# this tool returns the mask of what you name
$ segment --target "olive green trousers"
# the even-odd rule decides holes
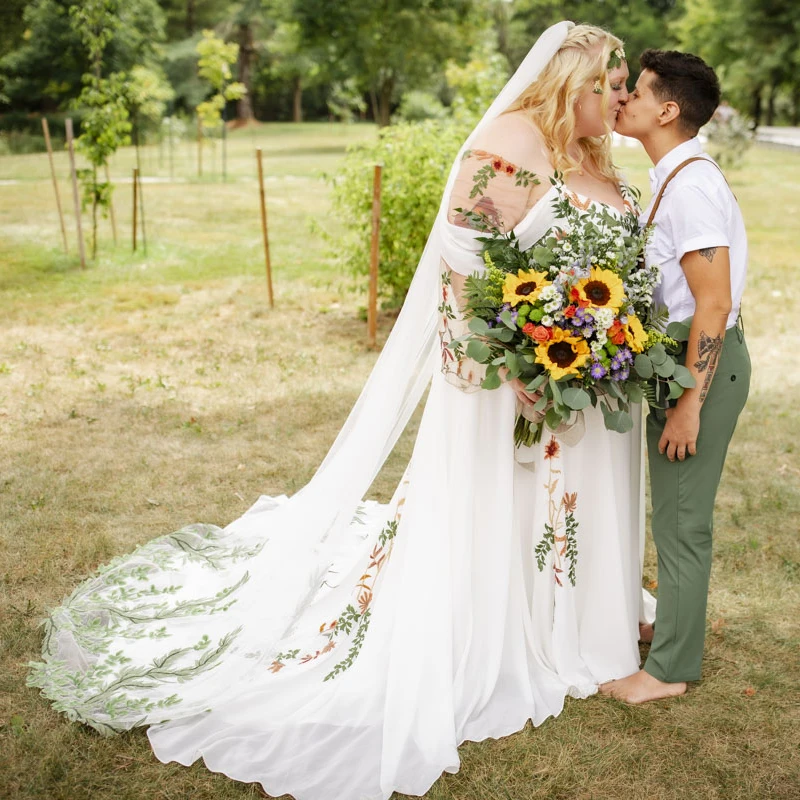
[[[658,451],[658,444],[666,422],[666,414],[660,410],[650,410],[647,421],[647,438],[653,512],[652,529],[658,560],[658,594],[654,638],[644,668],[649,674],[662,681],[677,682],[700,679],[704,645],[707,599],[712,557],[713,509],[728,447],[748,394],[751,370],[749,356],[741,323],[727,331],[715,374],[700,413],[700,425],[696,455],[672,462]]]

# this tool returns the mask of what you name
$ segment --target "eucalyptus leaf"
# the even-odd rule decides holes
[[[627,396],[630,402],[641,403],[644,396],[643,388],[638,384],[632,381],[626,385]]]
[[[570,387],[562,390],[562,398],[564,405],[573,410],[581,410],[587,407],[591,403],[590,393],[581,388],[575,387]]]
[[[500,319],[503,323],[508,328],[512,330],[516,330],[516,326],[512,319],[510,310],[504,310],[499,315]]]
[[[545,418],[545,422],[550,429],[554,430],[560,426],[560,424],[568,419],[569,413],[565,416],[554,407],[551,407],[547,412]]]
[[[549,386],[551,390],[553,397],[554,403],[558,405],[563,405],[562,397],[561,388],[555,380],[551,377],[549,381]]]
[[[682,321],[674,321],[669,324],[666,329],[666,335],[679,342],[683,342],[688,340],[691,328],[692,316],[686,320]]]
[[[663,363],[655,364],[654,368],[657,375],[663,378],[671,378],[676,365],[671,359],[667,358]]]
[[[515,331],[506,327],[501,328],[493,329],[493,334],[496,339],[504,343],[510,342],[514,337]]]
[[[482,336],[487,334],[490,329],[487,322],[483,319],[479,317],[473,317],[469,320],[468,327],[472,333]]]
[[[640,353],[634,358],[634,368],[637,374],[642,378],[646,380],[652,377],[654,373],[654,370],[652,362],[646,354]]]
[[[481,384],[482,388],[487,389],[495,389],[501,386],[502,382],[500,377],[498,373],[494,372],[486,375]]]
[[[625,433],[629,431],[633,428],[633,421],[631,416],[628,412],[621,410],[617,410],[604,415],[604,420],[606,429],[621,433]]]
[[[669,381],[669,388],[668,399],[678,399],[683,393],[683,389],[680,384],[675,381]]]
[[[607,385],[608,393],[615,398],[619,400],[624,400],[624,395],[617,383],[613,381],[609,381]]]
[[[672,378],[683,388],[693,388],[696,384],[696,380],[690,371],[684,366],[676,363]]]
[[[466,350],[467,356],[480,363],[486,362],[491,357],[491,351],[487,344],[479,340],[472,339],[468,344]]]
[[[654,365],[661,364],[668,358],[667,353],[662,343],[659,342],[654,345],[647,351],[647,355]]]
[[[507,351],[505,358],[505,362],[509,372],[508,377],[510,379],[518,378],[520,374],[520,369],[517,357],[515,353],[511,351]]]
[[[529,383],[525,387],[526,391],[531,392],[535,392],[547,381],[548,377],[546,373],[542,372]]]

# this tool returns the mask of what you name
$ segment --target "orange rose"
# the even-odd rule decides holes
[[[538,342],[546,342],[553,338],[552,329],[538,324],[534,329],[531,335],[531,338]]]
[[[576,306],[572,305],[570,305],[565,309],[564,313],[567,318],[571,318],[575,316],[576,310]]]
[[[527,336],[532,337],[536,326],[533,323],[529,322],[523,326],[522,330]]]

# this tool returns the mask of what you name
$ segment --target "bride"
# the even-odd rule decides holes
[[[443,772],[459,770],[458,744],[511,733],[560,713],[566,696],[587,697],[602,683],[638,670],[638,622],[646,616],[641,594],[642,467],[639,421],[628,435],[608,432],[599,411],[591,408],[568,430],[544,436],[541,444],[515,449],[513,433],[517,411],[534,400],[515,381],[490,392],[479,388],[481,370],[447,345],[465,329],[458,302],[465,275],[482,268],[477,237],[461,210],[480,210],[529,246],[554,226],[565,226],[564,201],[584,215],[610,214],[622,224],[635,224],[633,204],[611,165],[609,141],[628,75],[620,40],[600,29],[561,22],[545,32],[464,145],[451,171],[439,213],[396,326],[342,431],[311,482],[293,497],[264,497],[225,529],[197,524],[153,541],[103,567],[49,615],[41,662],[33,665],[29,680],[66,715],[108,734],[144,725],[157,758],[189,765],[201,757],[209,769],[299,800],[385,800],[395,791],[422,796]],[[388,506],[362,499],[429,383],[430,391],[411,461]],[[546,525],[555,531],[551,547],[545,537]]]

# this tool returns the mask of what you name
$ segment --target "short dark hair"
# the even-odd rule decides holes
[[[679,122],[686,133],[693,136],[709,121],[720,102],[720,86],[715,71],[697,55],[675,51],[667,51],[648,49],[643,52],[640,58],[642,68],[650,71],[656,76],[651,85],[651,89],[658,100],[662,102],[673,101],[681,108]]]

